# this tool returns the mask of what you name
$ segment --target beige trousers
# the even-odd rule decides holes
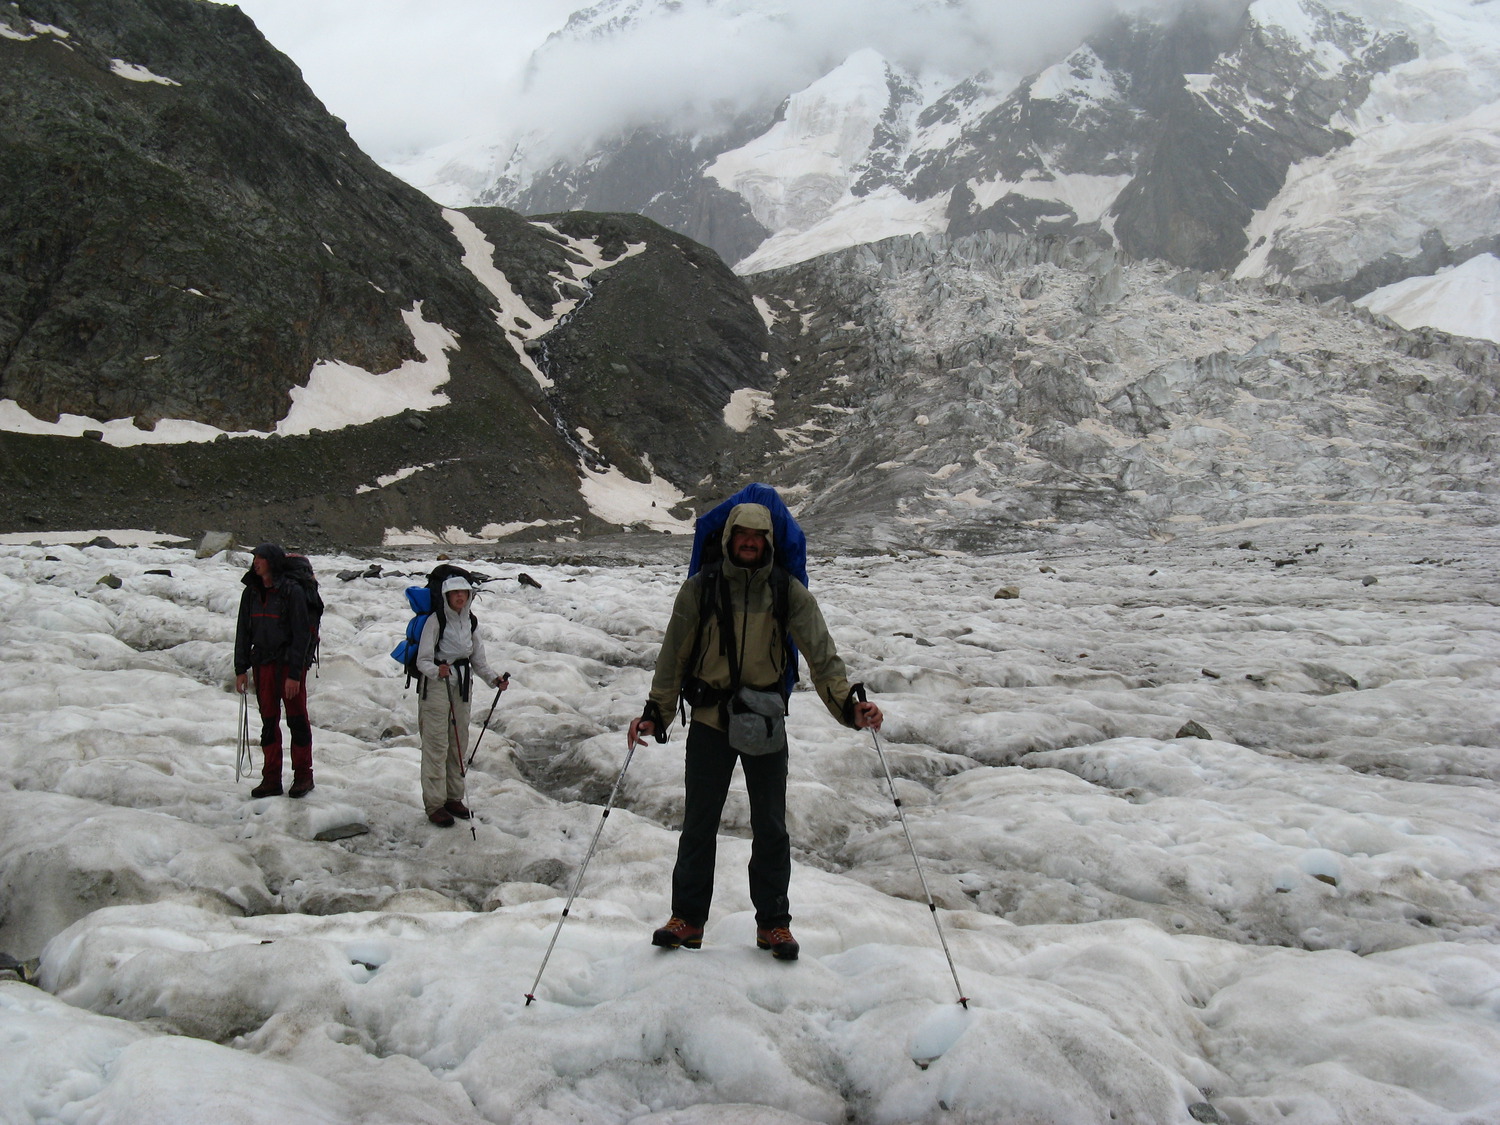
[[[418,694],[418,724],[421,748],[421,785],[424,810],[430,813],[451,800],[462,801],[465,795],[464,761],[470,740],[469,721],[471,704],[461,698],[456,675],[448,679],[427,679],[425,696]],[[450,714],[449,684],[451,684],[451,719]]]

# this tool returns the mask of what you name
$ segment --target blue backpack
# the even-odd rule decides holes
[[[789,578],[794,577],[807,587],[807,541],[803,531],[774,488],[760,483],[752,483],[697,519],[689,568],[689,578],[701,573],[700,623],[714,612],[714,592],[722,563],[722,535],[730,513],[738,504],[753,503],[766,507],[771,514],[773,535],[773,566],[770,580],[775,618],[783,633],[788,652],[788,662],[782,686],[783,695],[790,695],[798,678],[798,652],[786,630],[789,616]],[[688,667],[696,665],[696,650]]]
[[[469,571],[443,562],[431,571],[426,585],[405,587],[405,595],[413,614],[407,625],[404,637],[390,653],[391,657],[401,664],[405,673],[407,687],[420,676],[416,663],[422,633],[427,619],[442,602],[441,586],[446,579],[457,576],[464,578],[477,588],[478,583]],[[438,615],[439,641],[446,624],[446,615]]]

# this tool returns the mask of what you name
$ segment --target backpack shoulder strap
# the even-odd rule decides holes
[[[774,617],[784,636],[787,631],[790,612],[789,604],[791,575],[787,569],[778,564],[773,564],[769,580],[772,596]]]
[[[705,565],[691,577],[698,583],[699,597],[699,617],[693,645],[686,668],[689,676],[693,675],[698,665],[701,654],[705,622],[708,616],[716,610],[715,595],[722,569],[720,562],[716,561]]]
[[[791,573],[783,566],[775,564],[772,569],[770,580],[773,608],[773,615],[781,634],[782,643],[787,657],[787,674],[781,683],[781,694],[788,699],[796,679],[797,650],[789,630]]]

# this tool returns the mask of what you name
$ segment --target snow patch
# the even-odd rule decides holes
[[[603,521],[623,526],[643,526],[652,530],[688,533],[693,529],[693,519],[677,519],[668,510],[686,501],[687,497],[668,482],[652,472],[649,483],[636,482],[625,476],[618,468],[612,466],[605,471],[584,468],[579,490],[589,509]]]
[[[440,461],[402,468],[394,473],[378,476],[375,485],[361,485],[356,488],[356,494],[362,494],[382,489],[409,478],[417,473],[430,469],[445,462]]]
[[[101,530],[52,531],[0,533],[0,545],[21,546],[33,544],[52,545],[84,545],[97,538],[105,538],[122,547],[150,547],[186,542],[185,537],[139,529],[105,529]]]
[[[390,372],[375,374],[342,362],[323,362],[315,366],[306,387],[291,389],[292,408],[275,429],[279,435],[307,434],[316,429],[326,430],[367,423],[411,410],[423,411],[449,403],[448,396],[438,390],[449,378],[446,352],[459,348],[456,337],[439,323],[426,321],[421,314],[421,301],[403,315],[422,360],[408,360]]]
[[[540,388],[545,390],[553,386],[553,381],[542,372],[524,346],[525,341],[544,334],[554,323],[553,319],[538,316],[525,302],[494,262],[494,248],[485,235],[467,216],[457,210],[445,209],[443,213],[463,250],[463,264],[497,302],[496,322],[505,332],[520,363],[530,372]]]
[[[1431,327],[1450,334],[1500,342],[1500,259],[1492,254],[1481,254],[1459,265],[1443,269],[1432,275],[1408,278],[1376,290],[1354,302],[1389,318],[1405,328]]]
[[[419,526],[404,530],[399,528],[385,528],[382,543],[385,547],[476,546],[490,544],[528,528],[566,524],[572,520],[540,520],[485,525],[476,533],[453,525],[436,531]]]
[[[153,73],[147,67],[117,59],[111,59],[110,66],[111,72],[117,76],[131,81],[161,84],[171,86],[181,86],[179,82]]]
[[[203,423],[178,419],[161,419],[149,430],[138,429],[131,418],[100,421],[83,415],[61,414],[57,422],[44,422],[11,399],[0,400],[0,431],[82,438],[88,431],[98,431],[106,444],[123,447],[146,444],[176,444],[213,441],[219,437],[252,438],[306,433],[363,424],[411,410],[426,410],[446,404],[449,398],[438,390],[449,378],[446,351],[458,349],[456,337],[439,323],[424,320],[419,302],[401,315],[423,359],[407,361],[388,373],[372,373],[341,361],[320,361],[310,372],[307,385],[290,389],[291,409],[272,431],[226,431]]]
[[[969,187],[979,208],[986,208],[1011,194],[1038,200],[1063,203],[1073,211],[1080,223],[1093,223],[1101,220],[1130,180],[1130,176],[1104,176],[1081,174],[1064,174],[1048,179],[1029,179],[1018,181],[997,180],[984,182],[970,181]]]
[[[0,12],[0,37],[17,41],[30,41],[46,35],[62,39],[70,38],[69,33],[61,28],[22,17],[13,8],[13,14],[24,23],[29,30],[19,30],[10,23],[6,12]]]
[[[724,422],[732,430],[742,433],[746,431],[760,418],[769,418],[774,416],[774,397],[767,392],[752,388],[742,388],[734,391],[724,410]]]
[[[526,341],[537,339],[552,329],[560,319],[578,305],[578,298],[570,297],[558,299],[546,315],[539,315],[531,309],[495,263],[495,249],[485,234],[462,212],[446,208],[443,213],[463,250],[463,264],[497,302],[496,322],[505,332],[518,360],[532,375],[541,389],[546,390],[554,385],[525,348]],[[569,248],[583,258],[584,262],[569,262],[570,277],[564,279],[554,275],[555,280],[582,281],[595,272],[642,253],[646,248],[646,243],[629,243],[623,253],[608,260],[596,240],[574,239],[559,232],[551,224],[536,221],[536,226],[562,239]]]
[[[847,195],[830,206],[823,217],[804,231],[789,230],[773,235],[734,266],[735,272],[746,275],[786,266],[849,247],[903,235],[941,233],[947,226],[946,212],[949,193],[943,193],[926,200],[912,200],[887,185],[863,197]]]

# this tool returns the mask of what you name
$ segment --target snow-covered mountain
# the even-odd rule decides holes
[[[572,538],[642,525],[673,531],[751,479],[784,488],[827,544],[986,548],[1045,538],[1171,537],[1197,526],[1336,510],[1415,514],[1439,504],[1493,523],[1500,348],[1468,339],[1493,325],[1493,255],[1477,255],[1429,280],[1405,277],[1370,296],[1382,316],[1293,285],[1177,267],[1117,247],[1152,198],[1129,166],[1147,158],[1144,65],[1100,49],[1011,85],[993,74],[957,84],[865,48],[785,102],[774,124],[730,144],[641,138],[638,155],[700,152],[704,214],[730,199],[772,251],[842,235],[870,242],[739,278],[712,251],[637,215],[522,215],[496,206],[446,210],[370,162],[235,9],[196,0],[27,0],[0,15],[0,176],[24,221],[0,243],[0,358],[0,532],[129,524],[194,536],[211,527],[303,545]],[[959,198],[919,187],[962,173],[971,223],[1006,222],[958,234],[923,231],[922,207]],[[1344,57],[1402,54],[1404,38],[1343,26]],[[1403,331],[1390,320],[1420,307],[1441,310],[1444,333]],[[1167,31],[1123,22],[1140,59],[1160,56]],[[1206,73],[1216,64],[1179,23],[1177,52]],[[979,137],[1030,137],[1006,162]],[[1306,149],[1332,134],[1287,130]],[[1227,103],[1217,72],[1197,85]],[[1067,120],[1041,112],[1073,97]],[[619,30],[599,25],[600,51]]]
[[[718,119],[699,108],[686,124],[626,118],[566,154],[547,130],[501,138],[400,171],[429,190],[538,213],[566,207],[640,211],[715,247],[746,274],[897,235],[980,231],[1089,234],[1134,256],[1276,282],[1352,300],[1409,277],[1429,276],[1500,248],[1500,5],[1457,0],[1259,0],[1249,4],[1124,9],[1044,65],[1019,75],[992,68],[958,76],[865,46],[842,55],[767,111],[725,98]],[[606,0],[576,15],[533,59],[538,75],[580,45],[639,44],[655,29],[718,12],[726,23],[787,19],[775,0],[729,3]]]

